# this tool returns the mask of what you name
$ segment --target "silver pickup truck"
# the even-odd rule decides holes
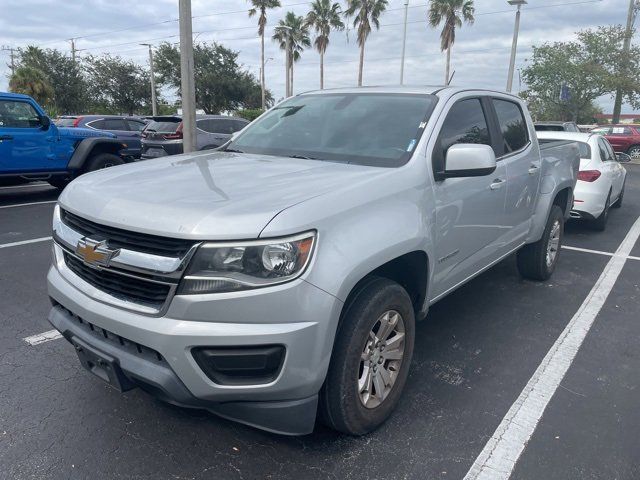
[[[296,95],[267,112],[220,149],[116,167],[78,177],[61,194],[53,219],[53,265],[48,274],[48,289],[53,306],[48,319],[73,345],[83,366],[123,392],[137,386],[172,404],[207,409],[221,416],[278,433],[298,435],[312,432],[317,416],[332,428],[354,435],[368,433],[387,419],[400,399],[409,371],[415,340],[415,321],[426,317],[429,306],[506,257],[517,252],[517,265],[524,278],[547,280],[558,261],[565,220],[571,208],[579,161],[578,146],[567,141],[540,145],[525,105],[518,97],[493,91],[452,88],[383,88],[333,89]]]

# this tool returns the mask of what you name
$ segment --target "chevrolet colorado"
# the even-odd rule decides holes
[[[48,289],[53,305],[48,320],[74,345],[81,363],[94,374],[123,391],[137,386],[173,404],[210,410],[218,415],[274,432],[296,435],[312,432],[317,416],[338,431],[359,435],[371,431],[389,417],[403,392],[414,348],[415,321],[425,317],[430,305],[516,251],[519,270],[526,279],[547,280],[557,264],[565,221],[572,206],[579,162],[578,149],[574,142],[551,142],[540,147],[526,105],[517,97],[500,92],[454,88],[385,88],[332,89],[297,95],[272,108],[217,151],[201,152],[117,167],[80,176],[62,191],[53,219],[53,265],[48,274]]]

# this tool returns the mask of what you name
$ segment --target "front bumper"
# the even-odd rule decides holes
[[[178,405],[207,409],[222,416],[274,432],[288,434],[304,434],[312,431],[316,412],[317,396],[328,369],[335,331],[343,302],[301,279],[286,284],[249,291],[209,295],[175,296],[164,317],[151,317],[120,309],[92,299],[77,288],[71,272],[61,273],[55,266],[48,273],[48,291],[55,304],[48,319],[69,341],[76,338],[116,361],[129,379],[167,401]],[[269,344],[283,345],[286,349],[283,363],[277,378],[269,383],[254,385],[220,385],[213,382],[196,363],[191,351],[195,347],[261,346]],[[110,337],[143,347],[134,351]],[[99,334],[87,328],[89,323]]]

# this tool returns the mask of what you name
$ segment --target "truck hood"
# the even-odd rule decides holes
[[[72,138],[82,139],[90,137],[95,137],[114,138],[117,136],[109,132],[90,129],[86,128],[66,127],[58,127],[58,132],[59,136],[67,138],[71,137]]]
[[[217,240],[257,238],[266,225],[282,210],[311,198],[342,188],[350,188],[373,177],[388,173],[389,169],[303,159],[223,152],[212,152],[176,156],[158,160],[149,160],[85,174],[68,185],[58,200],[60,205],[71,212],[96,222],[137,232],[180,238]]]

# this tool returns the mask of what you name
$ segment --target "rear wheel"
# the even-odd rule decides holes
[[[630,157],[634,160],[640,160],[640,145],[635,145],[631,147],[630,147],[627,152]]]
[[[363,435],[377,428],[391,415],[399,400],[408,375],[414,344],[415,324],[413,306],[408,294],[399,284],[384,278],[372,277],[359,289],[348,306],[337,333],[329,370],[321,394],[321,413],[323,421],[332,428],[353,435]]]
[[[610,191],[605,202],[605,206],[603,212],[596,219],[591,222],[591,225],[594,230],[601,231],[605,231],[606,227],[609,216],[611,191]]]
[[[619,196],[615,203],[612,204],[612,207],[615,208],[620,208],[622,205],[623,197],[624,195],[625,185],[624,182]]]
[[[109,153],[100,153],[90,158],[86,163],[85,172],[89,172],[110,167],[112,166],[121,165],[125,163],[123,159],[116,155]]]
[[[524,277],[529,279],[542,281],[548,279],[553,272],[557,263],[561,247],[564,230],[564,217],[562,209],[555,204],[551,209],[542,238],[537,242],[525,246],[517,252],[517,263],[520,274]]]

